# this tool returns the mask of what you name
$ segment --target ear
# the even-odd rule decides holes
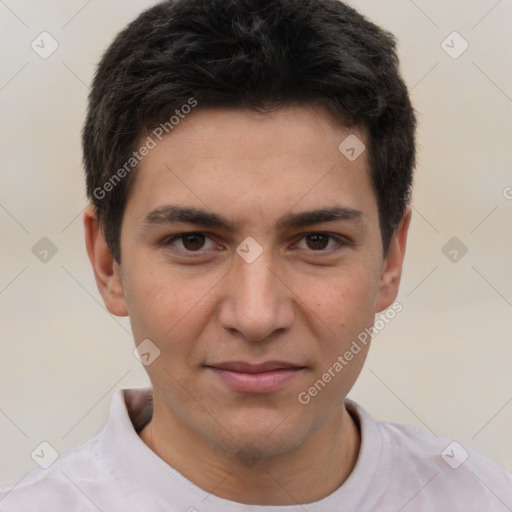
[[[106,243],[97,218],[95,207],[91,205],[86,208],[83,216],[87,252],[92,265],[98,289],[109,312],[117,316],[128,316],[128,312],[124,295],[123,286],[120,268]]]
[[[397,296],[402,272],[402,267],[405,254],[407,238],[412,212],[410,206],[407,206],[401,219],[392,236],[387,255],[384,261],[380,282],[380,287],[377,302],[376,312],[380,312],[387,308],[393,303]]]

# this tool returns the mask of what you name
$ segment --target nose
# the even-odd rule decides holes
[[[294,319],[293,294],[283,278],[283,274],[272,260],[264,251],[254,262],[248,263],[236,255],[233,265],[224,282],[224,297],[220,307],[219,320],[222,326],[231,333],[250,341],[264,341],[279,332],[283,332],[292,326]]]

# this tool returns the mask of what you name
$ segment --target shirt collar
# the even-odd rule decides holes
[[[151,497],[151,506],[168,506],[172,503],[176,510],[207,510],[215,512],[303,512],[305,508],[300,505],[277,506],[245,505],[218,497],[198,487],[159,457],[140,439],[138,433],[152,416],[152,388],[133,388],[116,391],[112,399],[109,420],[100,436],[100,453],[112,470],[128,497],[135,494]],[[357,462],[351,474],[341,487],[321,500],[307,504],[307,512],[322,512],[326,510],[351,511],[363,505],[369,485],[374,496],[377,486],[384,489],[386,484],[386,468],[379,467],[383,448],[382,436],[378,424],[356,403],[346,398],[345,403],[347,409],[360,426],[361,436],[361,444]]]

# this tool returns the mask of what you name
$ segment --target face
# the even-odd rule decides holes
[[[278,454],[299,445],[322,428],[340,405],[358,376],[366,356],[368,344],[341,367],[335,365],[362,331],[373,325],[375,313],[389,306],[396,297],[406,235],[391,242],[388,258],[383,257],[376,200],[370,180],[366,152],[350,162],[337,147],[351,133],[364,141],[364,133],[335,124],[324,110],[311,106],[300,106],[262,115],[246,110],[198,110],[190,114],[140,162],[136,182],[126,205],[121,234],[121,265],[109,279],[118,284],[103,287],[102,294],[111,313],[130,315],[136,345],[149,338],[161,354],[146,368],[155,391],[155,410],[174,418],[206,441],[232,454],[247,444],[255,445],[262,454]],[[311,394],[308,390],[330,369],[331,378]]]

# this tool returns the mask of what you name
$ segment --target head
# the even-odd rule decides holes
[[[147,368],[161,408],[217,446],[232,452],[251,442],[262,453],[273,455],[303,442],[323,427],[351,388],[361,369],[369,344],[364,344],[339,372],[332,368],[360,333],[372,326],[376,313],[390,307],[397,295],[410,212],[408,207],[415,153],[415,117],[400,73],[393,37],[338,0],[184,0],[163,2],[147,10],[119,34],[103,56],[93,82],[83,140],[88,195],[92,204],[85,217],[87,245],[100,291],[111,313],[130,316],[136,345],[149,338],[161,353]],[[211,369],[224,362],[285,362],[300,369],[292,380],[276,391],[250,394],[231,387]],[[330,370],[331,380],[314,399],[302,404],[297,396]],[[206,403],[219,414],[215,419],[204,413]],[[269,436],[270,431],[292,413],[294,417]]]

